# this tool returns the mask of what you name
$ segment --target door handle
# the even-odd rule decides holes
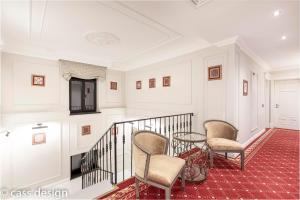
[[[279,104],[275,104],[275,108],[279,108],[280,105]]]

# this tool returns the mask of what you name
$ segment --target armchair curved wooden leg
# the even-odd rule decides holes
[[[228,157],[227,152],[225,152],[225,159],[229,158]]]
[[[184,167],[181,172],[181,188],[183,192],[185,189],[185,167]]]
[[[135,180],[135,185],[136,193],[136,197],[138,200],[140,196],[139,193],[139,181],[136,177]]]
[[[214,153],[211,149],[210,151],[210,168],[213,168],[213,157]]]
[[[165,189],[165,199],[168,200],[170,199],[171,195],[171,188],[167,188],[169,189]]]
[[[241,157],[241,170],[244,170],[244,160],[245,154],[244,156],[244,151],[243,151],[240,153]]]

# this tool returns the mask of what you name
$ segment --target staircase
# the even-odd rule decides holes
[[[125,121],[113,123],[90,150],[85,154],[81,161],[82,185],[83,189],[103,181],[109,180],[112,184],[116,184],[130,177],[134,174],[133,170],[132,149],[131,136],[135,131],[144,130],[150,130],[161,134],[169,138],[170,144],[169,142],[168,154],[175,156],[182,152],[185,147],[177,144],[172,146],[173,133],[178,132],[188,132],[192,131],[192,123],[193,113],[185,113],[181,114],[164,116],[147,118]]]

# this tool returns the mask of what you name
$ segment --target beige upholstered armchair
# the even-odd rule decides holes
[[[136,197],[139,198],[139,181],[161,188],[165,190],[165,195],[166,199],[170,199],[171,189],[180,174],[181,174],[181,184],[183,190],[185,186],[184,173],[185,160],[180,158],[172,157],[166,155],[167,153],[169,142],[168,138],[154,132],[143,130],[145,131],[139,131],[134,134],[132,138],[133,142],[133,152],[135,175],[136,193]]]
[[[210,166],[213,167],[213,160],[214,152],[225,152],[225,156],[227,160],[227,152],[238,153],[240,153],[241,159],[241,170],[244,170],[244,150],[240,143],[236,142],[238,130],[234,127],[234,126],[227,122],[219,120],[209,120],[204,122],[204,128],[206,133],[207,139],[207,143],[209,147],[210,151]]]

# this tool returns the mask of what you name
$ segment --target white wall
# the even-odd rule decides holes
[[[35,58],[12,54],[3,53],[1,81],[3,118],[2,122],[3,127],[11,131],[11,137],[1,137],[0,140],[10,146],[11,152],[7,154],[6,163],[2,170],[4,186],[11,187],[27,186],[31,184],[44,184],[63,179],[69,177],[69,156],[89,150],[92,145],[113,121],[119,121],[124,118],[125,112],[129,116],[156,116],[168,114],[191,112],[195,114],[193,126],[195,131],[203,131],[202,124],[204,120],[215,118],[225,120],[235,125],[240,130],[238,138],[241,143],[246,144],[262,129],[266,127],[266,109],[267,105],[265,85],[265,75],[258,65],[235,45],[230,45],[223,47],[212,47],[145,67],[125,72],[108,70],[106,81],[98,81],[98,106],[101,114],[69,116],[68,107],[68,83],[59,75],[59,66],[57,61]],[[250,116],[253,109],[252,97],[249,86],[249,96],[242,96],[242,80],[247,79],[251,85],[251,71],[257,75],[257,125],[255,131],[251,125],[252,121]],[[49,135],[49,141],[46,145],[32,146],[30,141],[33,127],[39,122],[48,125],[47,135]],[[208,66],[218,65],[222,64],[223,80],[208,81]],[[31,87],[30,78],[33,73],[46,75],[46,88]],[[92,125],[92,135],[82,136],[80,133],[82,125]],[[162,87],[162,76],[171,76],[171,87]],[[156,78],[156,88],[150,89],[148,85],[148,78]],[[20,171],[17,165],[23,165],[28,170],[34,169],[37,173],[31,173]],[[110,90],[110,81],[118,81],[118,91]],[[142,90],[136,90],[135,82],[142,79]],[[31,165],[27,165],[27,161],[22,160],[26,153]],[[38,160],[43,163],[37,166],[34,160]],[[265,107],[260,106],[264,103]]]
[[[0,158],[3,158],[1,159],[0,160],[0,175],[3,170],[4,166],[4,162],[3,162],[5,157],[5,153],[4,153],[7,147],[3,140],[1,138],[5,137],[4,135],[0,133]],[[2,66],[2,50],[0,46],[0,97],[1,95],[1,82]],[[1,104],[2,106],[1,98],[0,99],[0,131],[2,131],[2,117]],[[0,176],[0,188],[2,188],[3,183],[2,176]],[[1,27],[0,29],[0,43],[1,41]],[[0,17],[1,15],[1,11],[0,12]],[[1,24],[1,19],[0,22]],[[1,5],[0,8],[1,9]]]
[[[269,99],[266,99],[266,86],[265,88],[266,81],[264,72],[255,61],[248,56],[241,50],[237,47],[237,54],[239,62],[238,61],[239,75],[238,79],[239,81],[239,92],[238,90],[239,98],[239,102],[238,106],[239,114],[239,124],[238,122],[239,133],[238,138],[240,142],[245,143],[249,143],[248,139],[252,139],[258,133],[269,126],[266,123],[266,119],[268,104]],[[248,96],[243,96],[243,80],[248,80]]]
[[[276,71],[272,71],[268,73],[268,79],[273,80],[287,80],[296,79],[300,79],[300,68],[295,68],[293,69],[284,70]]]
[[[91,147],[114,121],[120,121],[124,116],[125,112],[124,108],[125,102],[124,94],[125,90],[124,83],[125,73],[108,69],[106,81],[97,81],[98,95],[98,109],[101,113],[69,116],[69,96],[68,82],[62,78],[59,72],[59,65],[58,61],[42,59],[7,53],[2,54],[1,95],[2,104],[1,107],[3,116],[2,123],[2,128],[11,132],[9,137],[0,134],[0,143],[6,145],[5,154],[0,160],[5,163],[2,169],[1,179],[3,177],[3,186],[10,188],[17,187],[24,187],[48,184],[52,182],[68,178],[70,174],[70,156],[79,153],[89,150]],[[32,140],[33,128],[38,122],[49,127],[42,132],[46,132],[46,144],[36,145],[32,145]],[[40,74],[46,76],[46,83],[45,87],[35,87],[31,86],[31,74]],[[81,136],[81,125],[91,125],[91,135]],[[118,82],[118,90],[110,90],[110,81],[114,81]]]
[[[126,72],[126,96],[127,114],[139,116],[148,116],[190,112],[195,113],[195,119],[194,128],[197,130],[202,130],[202,123],[205,119],[214,118],[229,120],[231,123],[234,119],[232,108],[226,103],[234,101],[233,92],[231,86],[234,80],[230,78],[232,75],[231,65],[233,61],[228,59],[233,57],[233,52],[234,45],[221,48],[214,47],[206,49],[182,56],[152,65]],[[208,76],[207,67],[211,66],[221,64],[223,67],[223,79],[215,81],[207,81]],[[162,87],[162,76],[171,76],[171,87]],[[156,78],[156,88],[148,88],[148,78]],[[135,85],[138,80],[142,80],[142,89],[137,91]]]
[[[235,45],[229,45],[225,47],[216,48],[209,48],[142,68],[129,71],[126,74],[126,88],[127,112],[131,115],[143,116],[168,114],[175,113],[192,112],[196,115],[194,124],[194,128],[199,131],[203,131],[202,126],[203,121],[209,119],[220,119],[225,120],[235,125],[240,131],[238,137],[239,142],[246,144],[265,128],[269,125],[266,122],[268,102],[265,91],[265,75],[260,66]],[[220,63],[223,67],[223,76],[222,80],[212,81],[208,81],[208,66],[220,65]],[[171,75],[171,88],[166,88],[162,87],[162,76]],[[244,79],[249,81],[249,96],[243,96],[242,84]],[[155,90],[148,88],[148,78],[156,78],[157,82]],[[135,82],[142,79],[143,85],[141,90],[135,90]],[[255,80],[256,96],[252,91],[252,82]],[[254,77],[251,73],[255,73]]]

